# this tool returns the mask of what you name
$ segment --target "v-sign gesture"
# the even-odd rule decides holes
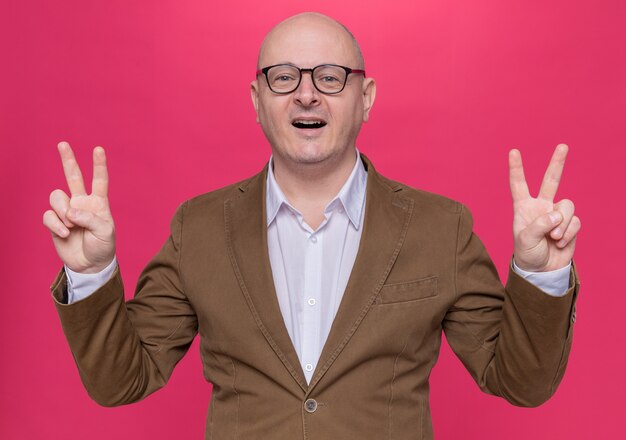
[[[45,212],[43,218],[44,225],[51,231],[54,244],[58,254],[65,265],[75,272],[86,273],[96,273],[102,270],[113,260],[115,253],[115,229],[108,202],[108,176],[104,148],[96,147],[93,151],[93,177],[91,194],[87,194],[80,168],[68,143],[60,142],[58,147],[71,197],[58,188],[50,194],[50,204],[52,209]]]
[[[582,226],[578,217],[574,215],[574,205],[572,201],[565,199],[555,203],[554,198],[557,192],[568,150],[567,145],[561,144],[556,147],[543,179],[538,196],[534,198],[530,196],[524,173],[520,151],[514,149],[509,152],[510,183],[514,212],[513,228],[514,242],[514,259],[517,266],[527,271],[542,272],[564,268],[573,258],[576,236]]]

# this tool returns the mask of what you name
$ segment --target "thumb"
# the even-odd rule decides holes
[[[111,229],[109,224],[101,218],[88,211],[81,210],[74,208],[70,208],[67,212],[67,217],[76,225],[84,228],[96,236],[104,237],[107,235],[107,231]]]
[[[562,214],[558,211],[552,211],[538,217],[525,228],[520,235],[520,239],[524,242],[524,247],[531,247],[543,240],[547,234],[555,228],[562,222],[563,218]]]

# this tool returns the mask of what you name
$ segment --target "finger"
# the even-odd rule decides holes
[[[525,179],[521,155],[518,149],[512,149],[509,153],[509,168],[510,186],[512,197],[514,202],[526,199],[530,197],[527,183]]]
[[[64,238],[68,236],[70,232],[68,228],[64,224],[56,214],[53,210],[48,210],[44,212],[43,219],[43,223],[50,231],[53,235],[59,237]]]
[[[564,144],[559,144],[556,148],[553,154],[543,179],[538,197],[547,200],[552,201],[554,198],[557,192],[568,151],[568,146]]]
[[[58,189],[51,192],[49,200],[51,207],[55,213],[58,218],[64,223],[66,227],[70,228],[75,225],[65,216],[67,212],[70,207],[70,199],[64,191]]]
[[[567,245],[571,243],[575,240],[577,235],[581,228],[581,221],[577,216],[573,216],[568,227],[563,235],[562,239],[557,242],[557,247],[562,248],[566,247]]]
[[[96,147],[93,151],[93,171],[92,190],[92,194],[107,198],[108,188],[108,175],[105,151],[102,147]]]
[[[67,213],[68,218],[75,224],[86,229],[99,238],[108,238],[108,237],[112,231],[111,225],[106,221],[90,212],[74,208],[70,208]]]
[[[562,214],[558,211],[552,211],[552,212],[539,216],[520,233],[520,239],[522,240],[524,248],[529,248],[534,246],[546,237],[546,235],[561,223],[562,219]]]
[[[560,212],[563,218],[562,222],[555,228],[550,232],[551,239],[557,240],[561,239],[564,233],[568,228],[573,217],[575,208],[573,203],[571,200],[563,199],[554,205],[554,210]]]
[[[60,142],[58,145],[58,149],[60,154],[67,183],[72,196],[79,195],[86,195],[83,177],[72,150],[67,142]]]

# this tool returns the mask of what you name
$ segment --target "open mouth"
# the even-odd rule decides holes
[[[323,127],[328,124],[325,121],[321,120],[307,120],[297,119],[292,122],[293,126],[300,129],[318,129]]]

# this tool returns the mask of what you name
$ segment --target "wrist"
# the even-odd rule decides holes
[[[83,265],[77,266],[65,264],[66,269],[70,270],[74,274],[78,274],[91,275],[98,274],[102,272],[106,269],[113,265],[116,260],[115,254],[109,258],[105,259],[102,263],[90,264]]]

